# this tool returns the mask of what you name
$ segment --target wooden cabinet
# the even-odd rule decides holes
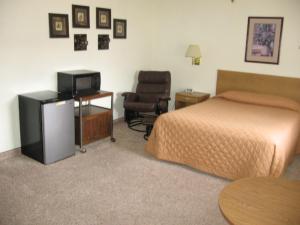
[[[102,138],[105,138],[111,135],[111,129],[112,111],[109,109],[92,105],[82,106],[82,139],[83,145],[88,144],[94,141],[98,140]],[[75,110],[75,143],[80,146],[80,126],[79,109],[78,106]]]
[[[75,100],[79,102],[79,107],[75,107],[75,144],[80,145],[81,153],[86,151],[83,145],[88,144],[92,142],[106,137],[111,136],[111,141],[115,143],[115,139],[113,136],[113,92],[104,91],[100,91],[94,94],[83,96],[76,96]],[[106,108],[97,106],[91,104],[91,101],[95,99],[103,98],[106,97],[111,97],[111,108]],[[83,102],[87,102],[89,104],[83,104]]]
[[[184,107],[198,103],[202,102],[206,100],[210,97],[210,94],[206,93],[196,92],[177,92],[175,98],[175,109],[183,108]]]

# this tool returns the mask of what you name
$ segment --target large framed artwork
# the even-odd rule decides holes
[[[96,28],[105,29],[111,29],[111,9],[103,8],[96,8]]]
[[[69,36],[69,28],[68,15],[66,14],[61,14],[49,13],[49,30],[50,38],[68,38]]]
[[[282,17],[248,17],[248,25],[246,46],[245,61],[248,62],[264,63],[275,64],[279,64],[280,50],[281,39],[283,26],[283,22],[284,18]]]
[[[90,26],[89,9],[89,7],[87,6],[76,5],[72,5],[72,17],[73,27],[76,28],[89,28]]]
[[[117,39],[126,39],[127,35],[127,21],[122,19],[114,19],[113,22],[113,37]]]

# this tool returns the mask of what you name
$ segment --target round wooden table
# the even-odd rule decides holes
[[[267,178],[246,178],[234,182],[225,187],[222,191],[219,197],[219,206],[225,218],[233,225],[300,225],[300,181],[290,181],[285,179]]]

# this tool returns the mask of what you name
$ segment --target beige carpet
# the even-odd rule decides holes
[[[86,154],[77,153],[75,157],[72,157],[49,166],[45,166],[24,156],[20,156],[5,160],[0,162],[0,225],[6,225],[133,225],[224,225],[228,224],[223,218],[219,211],[217,201],[220,190],[229,182],[179,165],[158,161],[144,152],[143,147],[145,143],[141,134],[128,129],[124,123],[120,123],[115,126],[116,143],[112,143],[107,139],[88,145]],[[288,177],[300,179],[300,158],[299,156],[286,173]]]

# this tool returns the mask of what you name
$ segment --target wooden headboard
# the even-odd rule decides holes
[[[226,91],[232,90],[245,91],[268,94],[276,95],[290,98],[300,102],[300,78],[296,78],[276,76],[267,75],[251,73],[239,72],[232,71],[218,70],[218,76],[217,80],[216,95]]]

